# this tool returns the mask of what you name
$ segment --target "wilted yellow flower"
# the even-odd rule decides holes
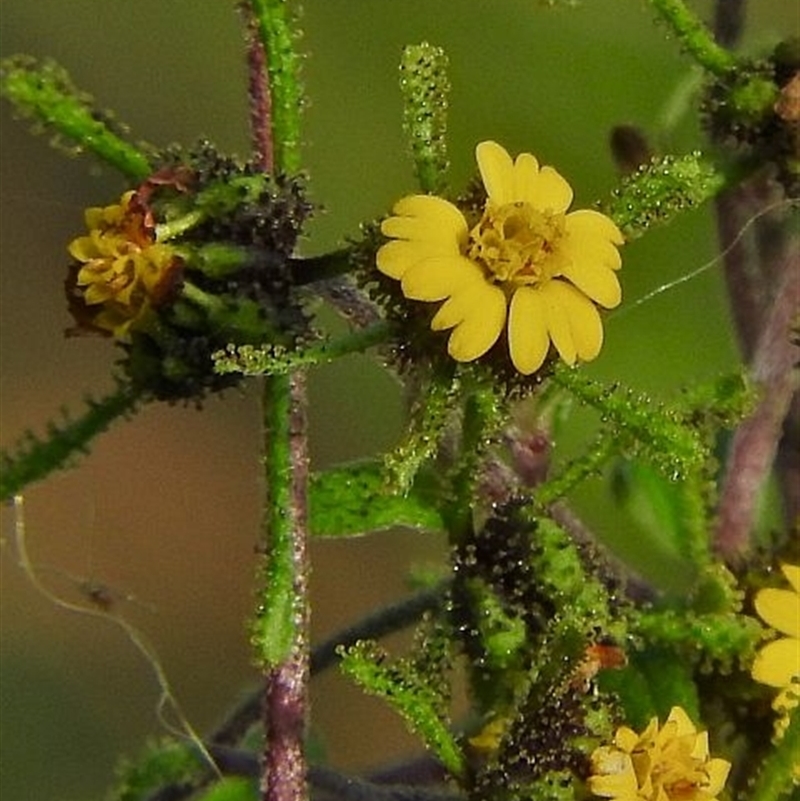
[[[787,724],[788,714],[800,701],[800,566],[784,564],[780,568],[793,589],[765,588],[756,593],[754,602],[757,613],[770,626],[785,635],[769,642],[758,651],[751,670],[753,678],[758,682],[781,689],[772,704],[779,717],[775,727],[780,737]],[[795,775],[800,779],[800,758],[795,766]]]
[[[84,215],[89,234],[76,238],[68,246],[69,253],[77,262],[66,281],[71,310],[78,324],[78,330],[97,330],[123,339],[132,324],[141,318],[148,308],[159,305],[173,292],[179,282],[182,262],[171,245],[156,242],[155,229],[146,212],[136,200],[136,192],[129,191],[122,196],[119,203],[102,208],[89,208]]]
[[[684,710],[676,705],[671,711],[662,728],[654,717],[641,735],[624,726],[617,730],[613,746],[601,746],[594,751],[591,758],[592,774],[588,781],[589,790],[596,795],[621,801],[713,801],[723,788],[731,766],[729,762],[709,755],[707,732],[698,732]]]
[[[488,140],[477,145],[476,157],[488,198],[481,219],[471,228],[459,208],[437,196],[415,195],[401,199],[393,208],[395,215],[382,222],[381,231],[393,239],[377,252],[377,269],[400,282],[404,296],[415,300],[444,302],[430,323],[433,330],[453,329],[448,342],[448,353],[458,361],[471,361],[488,352],[506,328],[511,361],[520,374],[531,374],[541,367],[552,343],[566,364],[594,359],[602,348],[603,330],[596,304],[609,309],[621,303],[621,289],[615,272],[622,265],[617,247],[625,240],[611,219],[591,209],[566,213],[574,197],[570,185],[551,166],[540,167],[534,155],[522,153],[514,161],[501,145]]]

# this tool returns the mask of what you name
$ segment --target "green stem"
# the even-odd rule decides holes
[[[308,466],[305,377],[301,372],[290,376],[273,376],[266,379],[264,392],[265,462],[267,488],[264,518],[266,545],[260,572],[262,582],[261,601],[253,628],[253,641],[258,659],[265,669],[264,718],[265,734],[261,796],[266,801],[301,801],[307,799],[306,768],[304,752],[307,714],[307,689],[309,669],[307,515]]]
[[[225,305],[223,301],[217,296],[204,291],[191,282],[185,280],[181,287],[181,292],[182,296],[207,312],[210,318],[220,314],[224,309]]]
[[[722,77],[737,67],[737,60],[732,53],[716,43],[711,32],[702,22],[686,5],[682,0],[649,0],[655,10],[668,24],[686,49],[699,64],[708,71]]]
[[[613,437],[606,434],[600,438],[596,444],[583,455],[569,463],[559,474],[539,485],[535,490],[535,503],[537,507],[545,508],[563,498],[579,484],[591,475],[598,475],[602,468],[615,453],[615,445]]]
[[[301,139],[300,115],[303,104],[303,95],[299,79],[300,58],[294,47],[296,38],[286,0],[249,0],[257,24],[257,28],[265,53],[269,84],[274,170],[295,174],[301,167],[300,143]]]
[[[261,571],[263,586],[260,606],[253,633],[257,658],[265,667],[275,667],[290,654],[295,629],[293,584],[294,576],[294,564],[292,554],[293,523],[289,512],[291,497],[292,471],[290,452],[290,431],[289,424],[291,379],[286,375],[266,377],[263,397],[266,492],[263,521],[266,550]]]
[[[387,340],[390,330],[388,323],[381,321],[367,328],[355,331],[342,337],[310,346],[304,350],[290,351],[274,346],[257,348],[250,345],[236,346],[229,345],[227,350],[218,352],[213,354],[215,372],[222,374],[238,372],[248,376],[265,375],[284,375],[298,369],[331,362],[341,357],[352,353],[364,351]]]
[[[277,376],[266,380],[265,404],[267,423],[267,471],[272,489],[267,492],[272,501],[266,511],[269,537],[266,556],[264,607],[265,619],[272,617],[271,634],[278,635],[268,643],[265,651],[267,684],[264,694],[264,748],[261,787],[263,801],[305,801],[308,797],[305,745],[308,721],[309,633],[308,572],[308,428],[306,414],[306,383],[304,373],[298,372],[289,377]]]
[[[79,453],[85,453],[91,440],[107,428],[114,420],[131,412],[141,397],[138,391],[127,385],[121,384],[115,392],[98,401],[87,399],[88,408],[80,418],[59,425],[51,423],[48,428],[48,437],[44,442],[31,435],[18,446],[16,456],[10,456],[4,452],[0,461],[2,472],[0,479],[0,500],[6,501],[23,490],[28,485],[44,478],[55,470],[63,467]]]
[[[436,454],[443,438],[447,425],[450,420],[453,406],[458,400],[460,383],[451,376],[434,373],[412,408],[411,418],[406,436],[396,449],[386,455],[385,460],[386,476],[389,492],[405,495],[410,489],[422,465]]]
[[[3,61],[0,67],[0,93],[6,97],[22,115],[33,118],[83,150],[89,151],[133,181],[143,181],[151,172],[151,165],[143,152],[114,133],[103,120],[103,114],[91,106],[88,97],[74,86],[65,70],[53,62],[48,61],[40,64],[28,57],[16,56]]]
[[[204,210],[197,209],[169,222],[160,223],[156,228],[156,240],[159,242],[164,242],[178,237],[200,224],[207,216]]]
[[[478,480],[480,463],[484,456],[490,432],[497,429],[503,413],[498,404],[499,395],[490,386],[479,386],[474,389],[466,399],[462,429],[462,439],[460,447],[460,460],[456,467],[451,480],[451,498],[444,506],[442,512],[452,544],[458,544],[468,537],[472,528],[473,510],[475,502],[475,487]]]
[[[426,193],[441,193],[445,187],[445,176],[448,166],[446,140],[448,97],[450,86],[447,75],[448,59],[443,49],[426,43],[404,47],[400,67],[401,76],[400,85],[404,103],[403,126],[410,141],[417,179],[421,190]]]
[[[257,657],[265,669],[264,705],[264,743],[260,789],[262,801],[305,801],[308,797],[304,748],[308,717],[309,627],[307,530],[308,453],[305,376],[301,371],[290,375],[267,376],[264,387],[265,468],[267,488],[264,522],[266,542],[262,569],[263,593],[252,635]],[[300,110],[302,99],[298,81],[299,57],[293,48],[295,39],[284,0],[250,0],[242,5],[250,32],[248,48],[250,91],[250,114],[255,160],[263,172],[297,172],[300,168]]]

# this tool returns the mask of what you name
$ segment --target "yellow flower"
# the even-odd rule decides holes
[[[393,207],[394,215],[383,222],[380,230],[393,240],[378,249],[377,266],[382,273],[401,282],[402,292],[410,299],[443,303],[430,324],[433,330],[452,329],[447,348],[454,360],[465,362],[479,358],[496,343],[505,327],[512,364],[521,374],[529,375],[541,367],[552,343],[566,364],[594,359],[602,348],[603,330],[596,304],[611,309],[621,302],[621,289],[615,272],[622,265],[617,247],[625,240],[611,219],[593,210],[567,211],[574,197],[571,187],[552,167],[540,167],[533,154],[521,153],[514,162],[503,147],[489,140],[476,146],[476,157],[487,195],[482,217],[471,229],[460,209],[437,196],[415,195],[404,198]]]
[[[788,714],[800,701],[800,566],[784,564],[780,568],[793,589],[765,588],[756,593],[754,602],[757,613],[768,625],[785,635],[769,642],[758,651],[751,670],[754,680],[782,690],[773,701],[773,707],[779,716],[776,726],[778,737],[782,736],[788,721]],[[795,766],[795,775],[800,779],[800,759]]]
[[[176,288],[179,281],[182,263],[172,246],[157,242],[154,227],[147,212],[138,201],[136,192],[130,191],[122,196],[119,203],[102,208],[89,208],[84,215],[89,234],[76,238],[68,246],[69,253],[77,262],[67,281],[70,309],[78,324],[78,330],[97,330],[123,339],[133,323],[140,320],[148,308],[162,304]]]
[[[654,717],[641,735],[624,726],[617,730],[613,746],[601,746],[594,751],[591,760],[593,774],[588,781],[589,790],[596,795],[621,801],[713,801],[723,788],[731,766],[729,762],[709,755],[707,732],[698,732],[682,707],[673,707],[663,727],[659,727],[658,720]]]

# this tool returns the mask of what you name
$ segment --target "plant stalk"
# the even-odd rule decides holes
[[[263,409],[265,425],[265,473],[268,482],[264,515],[266,546],[262,577],[264,584],[253,637],[258,659],[266,671],[263,703],[264,741],[260,783],[261,801],[306,801],[308,796],[305,744],[308,717],[309,633],[307,523],[308,454],[305,374],[298,370],[290,375],[266,377],[264,386]],[[293,39],[288,27],[286,5],[282,0],[251,0],[241,5],[247,27],[250,117],[255,162],[265,173],[299,168],[298,134],[300,105],[291,101],[299,91],[296,73],[297,57],[291,46]]]
[[[735,563],[744,556],[750,545],[750,537],[757,511],[759,498],[776,456],[783,433],[785,420],[797,388],[797,379],[793,369],[800,356],[800,350],[791,340],[791,328],[800,305],[800,241],[792,239],[779,266],[783,277],[752,357],[751,376],[761,391],[761,400],[752,414],[737,429],[732,442],[719,507],[715,546],[717,552],[727,563]]]

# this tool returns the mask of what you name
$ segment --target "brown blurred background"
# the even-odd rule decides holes
[[[640,0],[593,0],[574,10],[548,9],[533,0],[431,3],[424,0],[305,0],[303,22],[307,88],[306,153],[313,197],[326,208],[312,223],[302,251],[313,254],[335,246],[414,187],[400,126],[397,62],[402,45],[427,40],[445,47],[452,61],[451,129],[452,185],[459,188],[472,172],[474,143],[493,137],[513,151],[530,150],[569,178],[582,205],[603,197],[616,180],[606,141],[612,124],[634,121],[653,134],[669,98],[691,67]],[[201,731],[213,725],[254,680],[244,625],[251,607],[253,553],[260,505],[258,390],[252,387],[208,402],[203,410],[152,405],[98,439],[90,456],[25,492],[28,549],[48,585],[65,597],[78,599],[80,582],[99,581],[117,593],[116,608],[145,632],[156,650],[190,721]],[[8,798],[98,799],[108,785],[117,753],[137,751],[147,734],[162,732],[153,712],[158,692],[151,670],[114,625],[65,612],[38,595],[18,565],[11,509],[3,509],[2,578],[2,795]],[[69,70],[77,84],[131,126],[132,135],[160,145],[207,136],[224,151],[247,154],[245,78],[239,20],[230,3],[213,0],[70,0],[3,0],[0,51],[54,57]],[[2,444],[11,446],[28,427],[39,433],[62,405],[77,412],[83,394],[108,392],[115,350],[107,341],[62,338],[68,319],[62,294],[67,242],[82,231],[84,207],[112,202],[124,187],[117,175],[87,159],[66,159],[1,106]],[[737,363],[717,268],[608,322],[606,347],[592,372],[661,395],[695,379],[711,378]],[[441,562],[445,546],[440,536],[393,532],[350,541],[314,543],[312,593],[316,639],[403,594],[410,566]],[[314,468],[379,452],[397,442],[404,414],[400,390],[370,357],[355,357],[311,374],[311,445]],[[416,747],[396,718],[376,701],[364,698],[333,672],[314,682],[314,728],[333,763],[349,770],[372,765]],[[715,255],[711,214],[704,208],[626,248],[622,282],[628,301],[703,264]],[[757,51],[798,26],[791,2],[762,0],[751,4],[746,48]],[[583,489],[578,505],[612,542],[622,535],[601,481]],[[690,114],[658,146],[681,153],[702,142]],[[573,428],[560,447],[587,435],[584,424]],[[646,550],[637,557],[643,570],[649,569]]]

